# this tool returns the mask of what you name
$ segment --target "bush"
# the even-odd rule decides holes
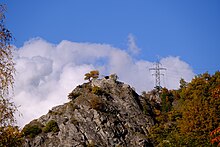
[[[92,97],[91,101],[90,102],[92,110],[93,109],[102,111],[103,109],[104,111],[105,106],[104,102],[98,97]]]
[[[68,108],[66,108],[72,111],[75,111],[75,109],[78,109],[78,106],[72,101],[68,103]]]
[[[57,122],[54,120],[50,120],[43,129],[43,130],[45,133],[54,132],[54,133],[59,131],[59,128]]]
[[[82,94],[78,93],[71,92],[70,94],[69,92],[68,99],[73,100],[80,96]]]
[[[100,87],[96,86],[95,85],[92,89],[92,93],[98,95],[102,95],[104,93]]]
[[[36,123],[32,124],[29,124],[24,127],[22,131],[24,135],[24,136],[28,137],[26,136],[33,138],[42,132],[41,124],[37,124]]]

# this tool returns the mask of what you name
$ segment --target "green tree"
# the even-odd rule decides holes
[[[164,112],[169,112],[172,108],[173,96],[171,92],[167,89],[166,88],[162,88],[162,92],[160,98],[161,96],[161,102],[162,100],[161,107],[161,111]]]
[[[180,80],[180,87],[181,89],[186,87],[187,86],[187,82],[182,78]]]

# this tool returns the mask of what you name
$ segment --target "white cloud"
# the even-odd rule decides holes
[[[154,86],[154,78],[148,68],[153,67],[153,63],[145,60],[135,60],[125,51],[121,49],[115,48],[107,44],[83,43],[79,43],[67,41],[63,41],[57,45],[52,44],[42,39],[38,38],[29,41],[16,51],[15,59],[17,72],[15,82],[15,97],[14,99],[17,105],[21,105],[19,109],[23,116],[18,118],[18,123],[22,126],[31,120],[40,116],[48,112],[52,107],[68,101],[67,96],[76,86],[84,82],[84,74],[94,69],[98,69],[101,74],[108,75],[115,72],[119,77],[120,80],[131,85],[139,92],[151,90]],[[169,88],[178,88],[180,77],[190,81],[194,74],[188,64],[183,61],[178,57],[167,57],[161,59],[161,63],[167,68],[165,75],[165,82],[161,84]],[[134,47],[136,46],[134,42]]]
[[[140,50],[136,44],[135,38],[134,35],[130,34],[128,36],[128,51],[132,54],[137,55],[140,51]]]
[[[185,62],[181,60],[180,59],[179,57],[175,57],[169,56],[171,57],[162,58],[160,62],[166,69],[165,73],[164,71],[165,86],[171,88],[169,89],[174,89],[178,87],[179,85],[179,80],[182,78],[187,81],[190,81],[194,75],[193,71],[192,73],[192,68]]]

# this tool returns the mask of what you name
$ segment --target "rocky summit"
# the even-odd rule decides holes
[[[32,121],[23,128],[23,132],[25,136],[25,140],[24,147],[96,147],[139,147],[152,146],[147,138],[150,129],[154,124],[151,107],[145,99],[137,94],[133,88],[128,85],[118,81],[116,75],[111,75],[101,79],[94,79],[87,83],[78,86],[67,96],[70,100],[69,102],[59,106],[54,107],[46,114],[37,119]]]

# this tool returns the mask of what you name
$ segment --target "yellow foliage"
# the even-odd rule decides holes
[[[21,133],[17,127],[9,126],[8,127],[0,128],[1,135],[0,136],[0,146],[3,147],[18,147],[22,145],[23,141],[22,133]]]
[[[99,76],[99,71],[97,70],[92,70],[94,71],[90,71],[90,72],[85,74],[84,76],[85,76],[84,80],[89,80],[90,83],[91,79],[97,79]]]
[[[9,147],[20,146],[22,141],[21,137],[21,133],[19,131],[17,127],[13,127],[13,125],[15,121],[14,114],[17,109],[13,102],[11,102],[10,95],[10,89],[13,89],[14,79],[15,70],[14,65],[15,65],[13,60],[12,49],[10,45],[10,43],[12,39],[12,35],[9,30],[5,27],[4,23],[5,17],[4,13],[5,11],[5,5],[0,5],[0,146],[3,147]]]
[[[12,36],[10,32],[6,27],[5,29],[4,21],[5,17],[4,15],[5,7],[4,5],[0,5],[0,52],[0,109],[0,127],[4,127],[5,126],[10,125],[15,121],[14,118],[14,113],[16,110],[15,104],[11,102],[9,98],[9,89],[12,88],[13,88],[14,78],[15,69],[14,67],[14,63],[12,59],[13,57],[12,53],[12,49],[10,45],[10,41],[12,40]]]
[[[153,143],[154,141],[156,146],[164,140],[169,141],[172,145],[170,146],[214,146],[211,144],[220,144],[220,128],[216,129],[219,125],[220,121],[220,72],[217,72],[212,76],[207,73],[198,76],[194,78],[191,82],[186,85],[181,87],[181,89],[177,90],[174,95],[174,102],[169,112],[164,111],[160,115],[156,117],[158,124],[152,129],[152,133]],[[167,97],[163,96],[164,102],[167,102]],[[161,108],[163,108],[163,102]]]

